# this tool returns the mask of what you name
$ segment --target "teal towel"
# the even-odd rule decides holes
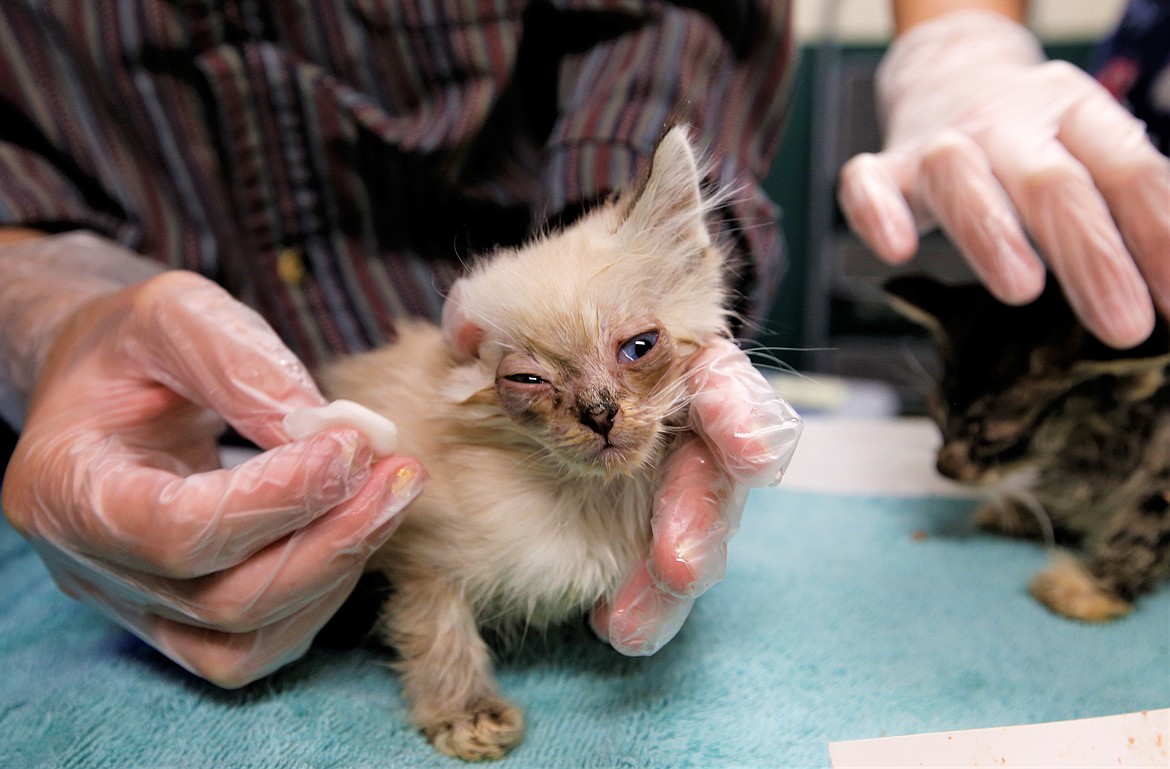
[[[1097,716],[1170,706],[1170,588],[1142,601],[1134,615],[1104,627],[1056,619],[1027,596],[1026,581],[1049,557],[1041,546],[983,535],[970,526],[971,501],[843,496],[793,492],[782,488],[752,493],[741,531],[732,544],[728,577],[705,596],[678,638],[652,659],[625,659],[594,639],[582,623],[532,639],[498,666],[501,689],[526,709],[529,726],[525,742],[499,765],[503,768],[827,767],[829,741]],[[242,691],[225,692],[192,678],[95,612],[60,595],[28,545],[5,522],[0,532],[0,767],[152,768],[457,767],[465,764],[439,756],[407,724],[397,684],[376,648],[318,644],[304,660]]]

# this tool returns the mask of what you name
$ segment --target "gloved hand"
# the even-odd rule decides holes
[[[673,638],[691,612],[695,599],[725,575],[728,539],[737,531],[748,488],[777,485],[793,456],[803,425],[799,417],[753,366],[745,353],[728,340],[712,341],[693,363],[687,385],[692,396],[689,413],[693,433],[670,456],[652,516],[653,548],[646,561],[638,564],[610,602],[599,602],[590,617],[595,633],[626,655],[651,655]]]
[[[214,284],[191,273],[169,272],[117,291],[97,294],[63,317],[45,343],[21,437],[4,479],[2,508],[15,527],[34,544],[60,588],[103,611],[180,664],[223,687],[238,687],[302,655],[319,629],[351,591],[370,554],[394,532],[399,511],[419,493],[426,476],[415,460],[396,456],[374,462],[366,440],[353,429],[330,429],[292,442],[282,426],[284,416],[297,408],[323,406],[325,401],[298,361],[261,319]],[[229,470],[219,468],[216,440],[226,421],[266,451]]]
[[[1065,62],[1047,62],[1035,37],[1022,26],[991,12],[967,11],[947,14],[915,26],[896,40],[881,65],[877,77],[878,104],[886,132],[883,151],[853,158],[841,171],[839,200],[852,228],[886,261],[899,264],[911,258],[917,247],[917,231],[938,225],[951,237],[992,293],[1005,302],[1019,304],[1033,300],[1042,289],[1044,269],[1027,236],[1033,238],[1078,315],[1103,341],[1120,348],[1137,344],[1151,332],[1155,309],[1170,316],[1170,162],[1149,143],[1142,127],[1091,77]]]

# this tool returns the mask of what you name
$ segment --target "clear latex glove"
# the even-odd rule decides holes
[[[171,272],[123,289],[87,299],[58,322],[47,349],[34,356],[40,361],[21,438],[4,479],[2,507],[14,526],[33,543],[62,590],[100,609],[192,672],[228,688],[245,684],[298,657],[352,589],[369,555],[395,530],[398,512],[418,493],[426,476],[416,461],[396,456],[374,462],[365,438],[353,429],[331,429],[291,442],[281,423],[288,412],[326,403],[302,367],[261,318],[212,283],[191,273]],[[225,420],[266,451],[229,470],[219,468],[216,441]]]
[[[646,562],[639,563],[611,600],[595,607],[591,619],[595,632],[626,655],[651,655],[676,635],[693,607],[696,598],[725,576],[728,541],[738,528],[748,488],[778,485],[795,451],[803,426],[799,417],[731,341],[713,340],[693,363],[688,382],[692,399],[689,412],[694,435],[683,440],[669,459],[652,516],[653,547]]]
[[[896,264],[910,259],[917,247],[917,232],[938,225],[948,234],[992,293],[1005,302],[1016,304],[1032,301],[1042,289],[1045,268],[1028,239],[1032,238],[1079,316],[1103,341],[1122,348],[1138,343],[1150,333],[1156,309],[1170,316],[1170,164],[1146,138],[1143,126],[1090,77],[1066,62],[1046,62],[1039,44],[1028,29],[993,13],[964,10],[918,24],[896,40],[878,71],[877,92],[886,134],[883,152],[856,156],[842,169],[839,198],[850,224],[884,260]]]
[[[59,320],[82,301],[149,278],[161,272],[160,266],[91,233],[77,232],[48,236],[29,230],[14,232],[4,228],[0,233],[0,416],[17,429],[21,426],[40,359]]]

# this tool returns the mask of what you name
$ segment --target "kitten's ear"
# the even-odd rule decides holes
[[[647,178],[632,203],[619,230],[633,244],[657,251],[673,251],[682,246],[697,250],[712,245],[706,225],[698,161],[689,141],[686,127],[676,126],[666,133],[655,150]]]
[[[479,358],[479,348],[484,336],[483,328],[472,321],[466,310],[464,302],[466,279],[460,278],[452,286],[443,305],[441,319],[441,329],[444,340],[460,361],[465,362]]]

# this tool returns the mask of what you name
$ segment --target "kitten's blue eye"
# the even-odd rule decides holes
[[[659,334],[655,329],[637,335],[626,341],[619,349],[619,362],[631,362],[642,358],[652,350],[658,341]]]
[[[536,385],[545,384],[546,380],[534,374],[515,374],[503,377],[509,381],[510,381],[522,384],[531,385]]]

